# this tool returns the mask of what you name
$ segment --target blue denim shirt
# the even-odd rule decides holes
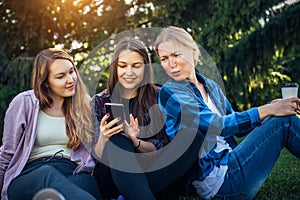
[[[260,124],[259,114],[257,108],[252,108],[246,111],[240,112],[234,112],[229,102],[216,82],[206,78],[200,74],[196,73],[197,78],[204,86],[212,101],[216,105],[222,116],[220,116],[209,109],[206,104],[200,92],[195,85],[187,80],[177,81],[170,79],[164,84],[159,93],[159,100],[158,102],[166,121],[166,132],[171,140],[174,138],[179,130],[184,132],[185,129],[189,127],[198,127],[198,131],[206,136],[205,140],[206,144],[206,148],[201,148],[199,156],[200,174],[199,172],[200,179],[204,179],[213,169],[215,165],[227,165],[228,154],[228,150],[218,153],[214,152],[215,144],[214,136],[223,136],[233,150],[237,144],[233,136],[241,137],[249,133],[252,129]]]

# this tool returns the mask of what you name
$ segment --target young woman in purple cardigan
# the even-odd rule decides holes
[[[92,200],[99,198],[99,193],[96,182],[90,174],[94,168],[95,164],[88,151],[83,144],[83,141],[90,141],[92,132],[92,124],[90,114],[90,103],[85,86],[79,75],[71,56],[63,50],[51,48],[42,51],[36,56],[33,68],[33,77],[32,75],[33,90],[26,91],[19,94],[12,100],[6,113],[4,124],[3,139],[3,144],[0,157],[0,176],[1,200],[27,199],[31,200],[37,192],[46,188],[53,189],[62,195],[60,197],[65,199]]]

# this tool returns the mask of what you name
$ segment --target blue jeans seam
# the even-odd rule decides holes
[[[280,127],[282,128],[276,130],[271,133],[273,134],[269,134],[269,136],[265,138],[266,139],[257,144],[257,146],[253,152],[251,154],[245,161],[244,159],[244,162],[239,165],[242,166],[246,163],[251,159],[253,154],[259,149],[259,147],[265,143],[265,141],[269,140],[271,136],[272,136],[279,131],[280,133],[283,127]],[[240,170],[242,168],[240,167],[236,168],[235,170],[229,171],[228,169],[228,173],[235,173],[235,172]],[[234,153],[234,150],[233,151]]]

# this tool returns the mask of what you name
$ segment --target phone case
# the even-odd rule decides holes
[[[114,119],[118,117],[121,117],[121,119],[118,123],[118,124],[122,124],[124,121],[125,116],[124,111],[124,105],[119,103],[105,103],[106,114],[107,113],[111,114],[110,115],[109,120],[108,118],[108,122],[109,122]]]

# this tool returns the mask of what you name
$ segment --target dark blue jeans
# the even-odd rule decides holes
[[[14,179],[12,181],[8,188],[8,198],[11,200],[31,200],[36,193],[42,189],[47,188],[52,188],[58,191],[64,196],[66,200],[92,200],[99,199],[100,197],[99,191],[95,180],[90,174],[86,173],[73,174],[74,169],[76,168],[77,164],[73,162],[68,159],[60,157],[45,157],[33,161],[28,163],[24,168],[21,174]]]
[[[198,153],[205,136],[201,134],[196,134],[198,129],[189,128],[188,131],[183,133],[179,132],[174,140],[161,152],[155,152],[158,154],[151,159],[144,154],[134,154],[134,148],[131,141],[126,137],[120,134],[116,134],[109,139],[111,143],[107,143],[101,161],[103,163],[98,163],[98,166],[95,170],[95,176],[97,179],[101,193],[106,198],[111,198],[120,193],[125,196],[126,199],[135,200],[153,200],[163,192],[168,191],[176,187],[177,188],[185,190],[185,186],[194,171],[195,165],[197,165]],[[175,153],[177,149],[180,152],[177,158],[170,159]]]
[[[270,173],[276,162],[277,161],[281,151],[284,147],[299,159],[300,157],[300,119],[296,116],[291,116],[287,117],[270,117],[265,120],[260,127],[255,128],[229,155],[228,171],[223,184],[215,198],[218,199],[253,199]]]

